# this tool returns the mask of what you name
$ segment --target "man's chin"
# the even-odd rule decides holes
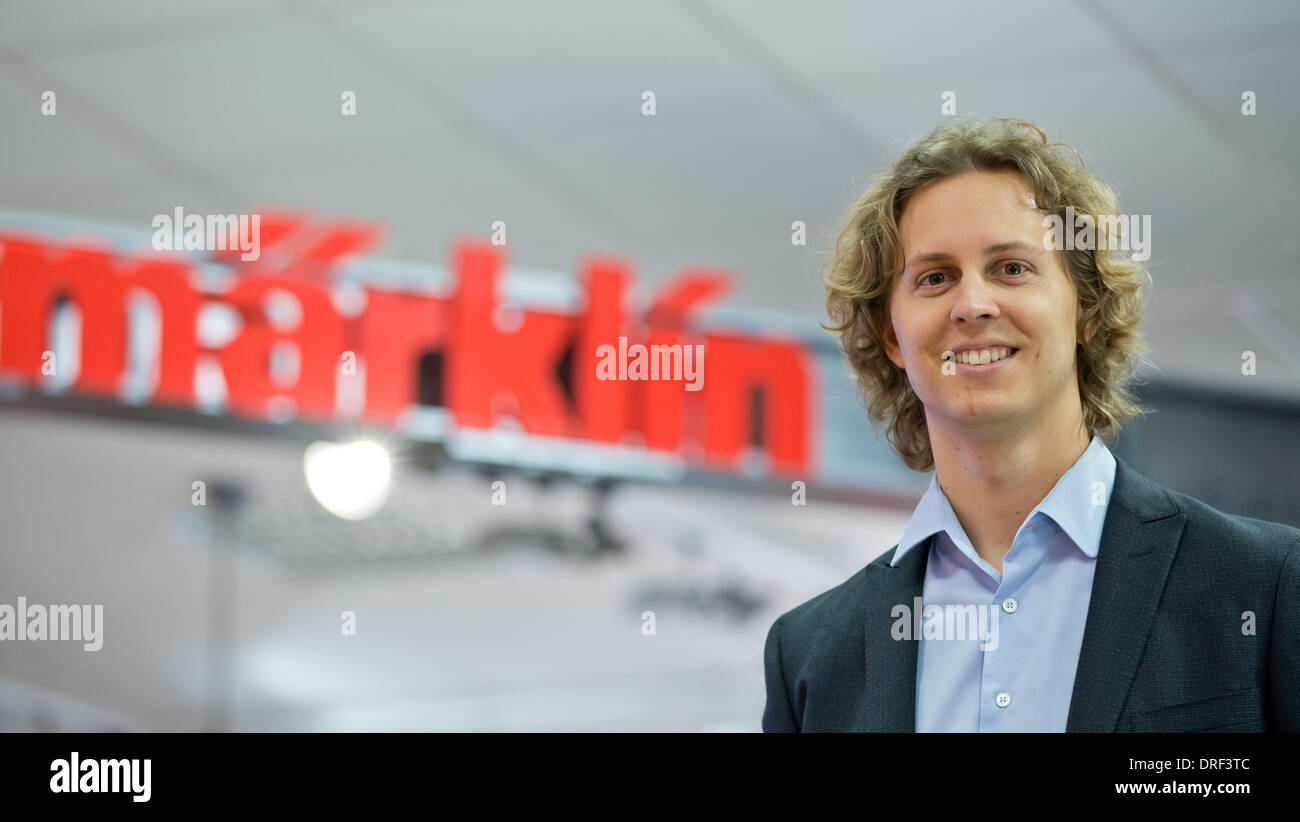
[[[944,416],[953,426],[979,428],[995,428],[1008,425],[1019,425],[1023,423],[1027,415],[1024,409],[1016,404],[1008,402],[999,402],[989,399],[975,402],[948,409]]]

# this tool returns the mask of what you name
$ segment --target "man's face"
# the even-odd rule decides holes
[[[890,301],[891,332],[884,334],[889,359],[905,370],[915,393],[924,405],[928,426],[997,426],[1042,415],[1076,412],[1080,404],[1076,367],[1078,299],[1059,252],[1043,248],[1043,213],[1036,210],[1030,187],[1014,172],[973,172],[935,182],[918,192],[905,208],[898,223],[905,267],[893,284]],[[945,361],[945,353],[972,348],[994,348],[983,343],[998,343],[1016,350],[1009,358],[980,365]]]

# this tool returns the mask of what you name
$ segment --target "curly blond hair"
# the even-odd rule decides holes
[[[1064,218],[1069,205],[1077,215],[1119,215],[1120,205],[1113,189],[1086,171],[1079,152],[1061,142],[1051,143],[1041,127],[1023,120],[1002,118],[974,121],[946,121],[899,158],[847,211],[824,274],[830,324],[822,327],[837,334],[858,391],[874,425],[885,424],[887,441],[908,467],[918,472],[932,470],[933,458],[923,408],[904,371],[888,358],[881,334],[890,328],[889,300],[894,279],[904,268],[898,221],[910,199],[930,183],[971,171],[1016,171],[1033,192],[1039,211]],[[1061,250],[1081,305],[1077,328],[1085,343],[1079,343],[1076,358],[1084,422],[1089,431],[1111,444],[1124,421],[1149,410],[1138,405],[1130,389],[1137,362],[1148,349],[1138,328],[1142,315],[1142,286],[1150,283],[1150,274],[1128,255],[1114,253],[1107,220],[1096,220],[1096,250]]]

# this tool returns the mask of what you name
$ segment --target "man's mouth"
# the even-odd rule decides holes
[[[945,352],[943,359],[974,367],[987,366],[1013,357],[1018,350],[1017,348],[1001,346],[994,346],[989,348],[966,350],[958,352]]]

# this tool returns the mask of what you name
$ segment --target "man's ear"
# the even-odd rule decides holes
[[[884,348],[889,359],[901,370],[906,370],[897,338],[891,323],[887,322],[885,327],[882,332],[881,337]]]

